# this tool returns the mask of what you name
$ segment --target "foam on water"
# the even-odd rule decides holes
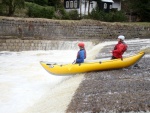
[[[42,97],[42,96],[47,90],[52,88],[59,83],[67,78],[67,76],[55,76],[48,73],[41,66],[39,62],[41,61],[60,62],[72,62],[75,58],[76,54],[75,50],[54,50],[50,51],[33,51],[13,52],[1,52],[0,59],[0,91],[1,89],[0,98],[0,112],[3,113],[14,113],[20,112],[26,108],[26,106],[32,106],[36,100],[37,100]]]
[[[4,51],[0,52],[0,92],[1,90],[0,97],[0,113],[19,113],[24,111],[28,108],[32,106],[41,98],[47,93],[47,90],[50,94],[51,90],[56,93],[52,94],[51,98],[52,97],[56,96],[54,94],[59,93],[63,85],[59,85],[59,87],[56,86],[59,84],[70,77],[68,76],[55,76],[50,74],[43,69],[39,62],[41,61],[56,62],[64,62],[69,63],[74,61],[76,57],[77,51],[78,50],[51,50],[49,51],[30,51],[14,52]],[[99,51],[105,46],[109,45],[116,44],[116,41],[108,42],[109,41],[98,44],[92,48],[90,44],[90,48],[92,49],[87,51],[87,60],[92,60]],[[67,93],[69,94],[65,95],[68,100],[62,101],[68,103],[63,103],[64,106],[69,104],[71,97],[73,94],[73,90],[76,90],[72,86],[68,89]],[[131,44],[134,43],[144,43],[148,42],[149,44],[150,40],[148,39],[144,40],[146,39],[140,40],[142,39],[138,39],[134,40],[126,40],[126,42]],[[74,86],[76,85],[72,82],[78,82],[79,80],[77,76],[76,81],[74,77],[71,81],[68,81],[68,84],[73,84]],[[57,101],[53,98],[53,100],[55,101],[48,102],[48,105],[42,105],[47,107],[51,104],[52,105]],[[72,92],[69,99],[70,90],[72,90]],[[127,55],[134,54],[132,53],[127,53]],[[144,44],[141,48],[145,48]],[[81,78],[80,82],[83,79]],[[35,109],[37,109],[36,106]],[[45,101],[44,99],[43,102]]]

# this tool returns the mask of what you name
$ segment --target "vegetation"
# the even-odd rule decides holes
[[[49,18],[50,19],[54,17],[54,7],[49,7],[51,6],[47,7],[49,6],[44,6],[44,7],[33,3],[27,2],[26,1],[26,6],[28,10],[27,13],[28,16],[31,17],[36,17],[45,18]]]
[[[131,15],[137,15],[139,19],[139,21],[141,21],[150,22],[150,6],[149,8],[150,4],[150,0],[125,0],[122,2],[123,8],[123,9],[126,13],[127,12],[131,13]]]
[[[73,10],[69,12],[66,12],[63,5],[62,0],[1,0],[0,7],[0,15],[11,16],[15,16],[34,17],[42,18],[57,19],[62,19],[75,20],[84,18],[93,19],[110,22],[124,22],[128,20],[126,14],[131,15],[135,15],[138,17],[138,21],[144,22],[142,21],[149,22],[150,20],[150,0],[122,0],[122,11],[117,11],[113,10],[108,13],[106,13],[98,8],[98,7],[91,12],[92,13],[89,12],[90,8],[89,6],[88,9],[88,15],[80,16],[77,11],[78,10]],[[97,0],[97,3],[100,3],[101,1],[102,0]],[[90,4],[90,1],[92,0],[88,0],[88,4]],[[21,14],[23,15],[18,15]]]
[[[13,15],[17,7],[19,9],[24,8],[24,0],[2,0],[2,3],[0,4],[1,8],[0,7],[1,12],[0,10],[1,14],[5,13],[6,15],[11,16]],[[3,10],[4,10],[4,11],[3,12]]]
[[[122,11],[116,11],[118,12],[113,11],[108,13],[106,13],[103,11],[99,11],[99,9],[97,8],[91,12],[90,17],[91,18],[97,20],[99,20],[109,22],[123,22],[127,21],[127,19],[124,12]]]

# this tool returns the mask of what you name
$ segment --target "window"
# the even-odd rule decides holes
[[[66,8],[69,8],[69,1],[66,1]]]
[[[92,10],[93,8],[93,2],[90,2],[91,6]]]
[[[107,9],[107,3],[104,3],[104,9]]]
[[[79,0],[65,0],[65,8],[70,9],[75,9],[79,8]]]
[[[110,5],[110,9],[112,9],[112,5]]]
[[[75,0],[74,3],[74,8],[77,8],[77,0]]]
[[[73,1],[70,1],[70,8],[73,8]]]

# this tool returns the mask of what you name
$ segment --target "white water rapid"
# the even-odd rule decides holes
[[[77,89],[79,84],[82,80],[85,77],[81,74],[72,76],[57,76],[49,74],[48,72],[43,69],[39,62],[41,61],[58,62],[67,62],[69,63],[74,61],[75,60],[78,49],[74,49],[76,50],[55,50],[43,51],[45,50],[39,51],[27,51],[17,52],[1,51],[0,54],[0,113],[40,113],[61,112],[65,112],[66,109],[73,95],[75,90]],[[87,50],[87,53],[88,59],[94,59],[95,56],[103,46],[107,45],[114,44],[117,42],[115,41],[113,42],[105,42],[92,47],[92,45],[90,42],[90,46]],[[137,43],[143,40],[130,40],[132,41],[128,41],[128,43]]]

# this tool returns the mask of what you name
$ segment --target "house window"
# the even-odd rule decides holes
[[[107,3],[104,3],[104,9],[107,9]]]
[[[112,5],[110,5],[110,9],[112,9]]]
[[[85,4],[85,0],[82,0],[82,4]]]
[[[65,5],[65,8],[68,9],[75,9],[79,8],[79,0],[66,0],[64,1]]]
[[[74,8],[77,8],[77,0],[75,0],[74,3]]]
[[[91,4],[91,8],[93,9],[93,2],[89,3]]]
[[[70,8],[73,8],[73,1],[70,1]]]
[[[69,1],[66,1],[66,8],[69,8]]]

